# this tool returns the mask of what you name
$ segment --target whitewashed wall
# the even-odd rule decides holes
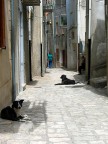
[[[106,61],[107,63],[106,56],[106,43],[105,26],[105,13],[104,0],[99,1],[95,0],[92,0],[92,4],[91,19],[91,34],[90,34],[92,42],[91,45],[91,77],[95,77],[106,76]]]

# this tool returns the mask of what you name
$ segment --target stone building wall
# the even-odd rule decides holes
[[[29,35],[28,26],[28,22],[27,13],[28,15],[27,7],[25,6],[23,6],[23,20],[24,34],[24,52],[25,66],[25,73],[24,78],[25,76],[25,82],[26,84],[29,83],[30,79],[30,70],[29,55]]]
[[[5,0],[5,18],[6,26],[5,24],[6,30],[6,49],[2,50],[4,49],[0,49],[0,109],[7,105],[11,103],[12,97],[12,83],[11,68],[11,44],[10,42],[11,38],[10,34],[11,28],[11,21],[10,6],[10,0]]]
[[[78,37],[77,30],[78,32],[77,25],[77,1],[71,0],[67,0],[66,8],[67,10],[66,9],[67,15],[67,68],[71,70],[77,70],[77,51]]]
[[[91,35],[90,33],[91,39],[91,78],[93,78],[97,77],[106,76],[106,65],[107,61],[106,56],[106,41],[105,24],[105,13],[104,0],[100,1],[96,1],[92,0],[92,4],[91,19],[91,29],[90,31]]]
[[[32,34],[32,52],[31,50],[32,56],[32,75],[33,77],[41,75],[41,51],[40,47],[41,41],[41,21],[40,10],[40,6],[36,7],[34,7],[33,23]]]

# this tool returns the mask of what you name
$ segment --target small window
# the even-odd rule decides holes
[[[60,26],[65,27],[67,26],[67,15],[65,14],[61,14],[60,19]]]
[[[5,37],[5,11],[4,4],[4,0],[0,0],[0,48],[6,48]]]
[[[72,39],[75,39],[75,35],[73,31],[72,34]]]

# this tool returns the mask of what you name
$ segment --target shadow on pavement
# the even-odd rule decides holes
[[[66,71],[72,71],[64,67],[62,67],[60,68]],[[71,70],[74,72],[76,72],[76,70]]]
[[[71,86],[71,88],[79,88],[83,87],[85,89],[97,94],[103,96],[107,97],[107,89],[105,88],[95,88],[89,85],[87,85],[87,80],[86,82],[85,75],[84,74],[80,75],[77,74],[73,76],[76,82],[77,81],[82,83],[82,84]]]
[[[46,71],[45,73],[51,73],[47,71]]]
[[[86,86],[84,85],[75,85],[71,86],[64,86],[67,88],[80,88]]]
[[[103,96],[108,97],[107,94],[107,88],[95,88],[89,85],[87,85],[84,87],[87,91],[88,90],[96,94]]]
[[[47,120],[46,109],[46,105],[47,105],[46,101],[41,102],[37,102],[25,101],[23,104],[22,111],[22,115],[26,114],[30,120],[26,120],[25,122],[11,121],[10,122],[12,123],[9,123],[8,119],[6,124],[5,122],[5,124],[0,124],[0,134],[3,133],[1,134],[12,133],[33,133],[37,128],[38,127],[42,124],[44,125]],[[2,123],[4,122],[3,121],[6,121],[6,120],[1,119],[2,121]]]
[[[83,83],[85,83],[86,82],[85,77],[85,75],[79,75],[77,74],[73,76],[76,82],[77,81]]]
[[[36,85],[38,82],[37,80],[32,80],[34,81],[30,81],[27,85],[32,86]]]
[[[73,85],[69,86],[64,86],[67,88],[83,88],[96,94],[103,96],[108,97],[107,94],[107,88],[95,88],[91,86],[86,84],[82,84],[78,85],[77,84],[75,85],[71,86]]]

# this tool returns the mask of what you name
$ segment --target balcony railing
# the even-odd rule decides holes
[[[22,0],[22,3],[27,6],[39,6],[40,4],[40,0]]]
[[[54,9],[54,4],[52,3],[46,3],[48,4],[44,4],[43,7],[43,11],[46,12],[52,12]]]

